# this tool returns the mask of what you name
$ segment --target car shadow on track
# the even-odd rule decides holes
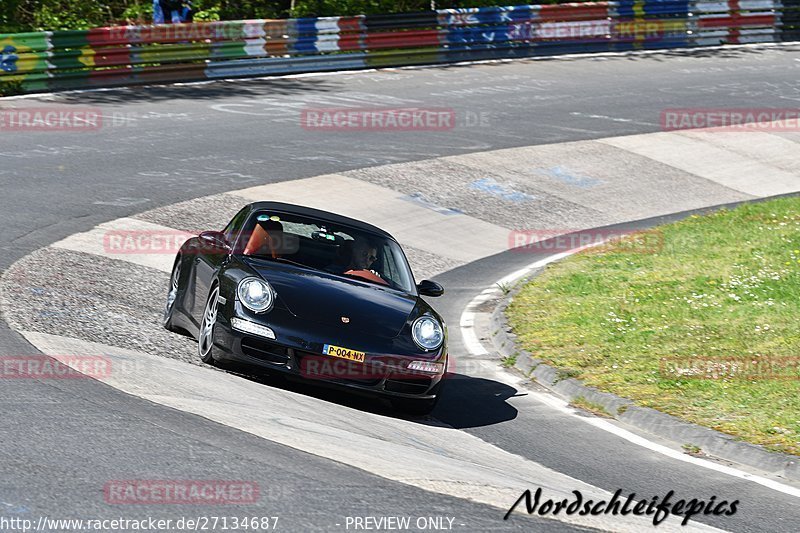
[[[333,92],[342,90],[341,81],[319,72],[301,78],[264,75],[252,78],[226,79],[200,79],[191,84],[176,84],[168,82],[105,88],[101,91],[88,92],[84,91],[60,93],[57,102],[83,104],[128,104],[132,102],[147,103],[180,99],[192,100],[221,101],[225,98],[236,97],[254,98],[281,95],[295,95],[304,92]],[[667,61],[677,57],[735,59],[756,55],[762,52],[759,48],[702,48],[660,49],[647,50],[647,54],[634,53],[617,56],[603,56],[596,58],[605,61],[616,60],[629,61]],[[467,69],[480,68],[484,69],[505,68],[505,63],[467,63],[423,65],[427,69],[437,71],[445,70],[456,72]],[[572,55],[568,54],[540,55],[515,58],[521,61],[588,61],[584,54]],[[349,73],[355,76],[360,71],[354,70]],[[796,47],[788,48],[783,46],[792,52]]]
[[[279,374],[269,374],[261,370],[239,365],[229,364],[224,367],[224,371],[260,384],[304,395],[353,409],[388,417],[406,420],[425,425],[440,426],[444,425],[459,429],[492,425],[511,420],[517,417],[517,410],[505,400],[519,394],[515,388],[496,381],[459,374],[449,374],[446,381],[443,394],[433,412],[429,416],[417,417],[400,412],[392,408],[388,401],[354,391],[335,388],[319,384],[293,380]]]
[[[535,61],[576,61],[599,60],[606,62],[615,60],[626,61],[656,61],[660,62],[674,60],[674,58],[704,58],[727,59],[741,59],[756,56],[763,53],[764,49],[759,47],[733,47],[729,48],[719,45],[715,47],[679,48],[656,48],[640,50],[612,50],[611,53],[617,53],[621,55],[598,55],[593,57],[591,53],[587,54],[575,53],[570,51],[565,54],[559,54],[535,56]],[[777,49],[793,52],[797,50],[797,45],[784,43]]]
[[[193,85],[160,84],[156,85],[135,85],[128,87],[113,87],[94,92],[69,92],[58,94],[57,103],[70,104],[120,105],[134,103],[170,102],[176,100],[195,100],[221,102],[226,98],[237,97],[253,98],[286,95],[296,95],[306,92],[329,92],[341,90],[341,84],[337,81],[326,78],[276,78],[272,79],[243,79],[235,81],[217,80],[209,80]]]
[[[456,429],[462,429],[492,425],[515,419],[519,411],[506,401],[520,392],[513,387],[497,381],[460,374],[451,374],[447,382],[443,393],[432,415],[436,419]]]

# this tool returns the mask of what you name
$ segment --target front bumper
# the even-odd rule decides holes
[[[407,370],[408,363],[422,358],[412,355],[390,355],[367,353],[363,364],[322,354],[312,350],[309,343],[296,338],[291,339],[295,344],[281,342],[282,335],[278,332],[278,340],[272,340],[236,330],[224,318],[216,323],[214,334],[215,358],[224,361],[238,362],[281,373],[312,383],[335,386],[388,397],[419,399],[435,399],[445,372],[437,374]],[[446,356],[434,358],[446,369]]]

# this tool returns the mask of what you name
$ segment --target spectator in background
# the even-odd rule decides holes
[[[182,22],[187,23],[193,22],[193,17],[194,13],[193,8],[191,1],[187,0],[182,3],[181,16]]]
[[[156,24],[193,22],[193,11],[190,1],[180,0],[153,0],[153,23]]]

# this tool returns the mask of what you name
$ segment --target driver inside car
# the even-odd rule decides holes
[[[354,242],[350,263],[345,268],[345,272],[349,270],[369,270],[377,259],[377,248],[365,239],[359,239]]]
[[[377,283],[387,285],[388,283],[381,277],[379,273],[371,268],[377,259],[377,247],[372,243],[365,239],[357,239],[353,245],[350,263],[346,266],[343,273],[359,277]]]
[[[387,284],[387,282],[381,277],[379,273],[371,268],[377,259],[377,247],[367,239],[357,238],[352,242],[349,262],[345,265],[338,265],[332,266],[329,270],[336,273],[354,275],[381,284]]]

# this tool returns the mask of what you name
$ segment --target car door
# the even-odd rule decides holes
[[[203,242],[198,238],[199,246],[193,262],[193,284],[195,297],[191,313],[193,319],[199,327],[210,290],[219,270],[230,259],[230,253],[226,253],[203,246]],[[249,208],[244,208],[235,216],[222,232],[235,253],[235,247],[249,212]]]

